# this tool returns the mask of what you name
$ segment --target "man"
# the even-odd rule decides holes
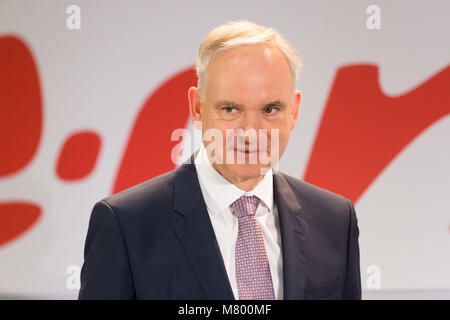
[[[92,212],[85,247],[85,260],[81,274],[79,299],[361,299],[361,294],[357,219],[353,204],[348,199],[279,172],[275,168],[288,143],[290,132],[296,125],[301,95],[294,87],[301,63],[297,52],[275,30],[247,22],[236,22],[220,26],[210,32],[200,46],[197,64],[198,87],[190,87],[188,94],[190,114],[197,128],[202,130],[203,145],[180,167],[98,202]]]

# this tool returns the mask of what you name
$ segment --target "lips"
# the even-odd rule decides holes
[[[242,152],[250,153],[253,152],[257,152],[258,150],[241,149],[234,149],[235,151]]]
[[[238,148],[234,148],[234,151],[241,152],[250,153],[263,152],[262,150],[254,149],[245,148],[245,149]]]

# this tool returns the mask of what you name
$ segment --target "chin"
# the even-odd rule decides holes
[[[265,166],[258,164],[236,164],[228,166],[228,170],[235,176],[237,176],[243,179],[254,178],[263,175],[270,166]]]

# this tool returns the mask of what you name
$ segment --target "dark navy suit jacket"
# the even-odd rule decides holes
[[[234,299],[233,294],[200,187],[193,159],[195,152],[189,161],[174,170],[161,175],[97,202],[91,214],[84,252],[84,262],[81,273],[80,299]],[[273,184],[274,200],[278,208],[282,246],[284,299],[361,299],[359,246],[358,241],[359,233],[354,206],[348,199],[277,171],[274,175]]]

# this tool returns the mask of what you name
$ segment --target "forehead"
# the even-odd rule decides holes
[[[214,57],[210,63],[208,70],[208,84],[207,89],[208,95],[221,96],[226,95],[235,94],[244,99],[246,95],[250,96],[257,95],[276,95],[279,100],[285,95],[289,95],[292,89],[292,76],[289,64],[281,50],[273,46],[259,44],[257,45],[246,45],[231,49],[221,52]]]

